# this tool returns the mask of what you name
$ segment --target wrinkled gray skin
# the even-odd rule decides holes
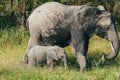
[[[114,58],[118,55],[119,49],[119,40],[116,28],[115,22],[112,15],[109,13],[105,11],[103,6],[95,7],[91,7],[86,5],[78,6],[71,6],[65,5],[55,2],[48,2],[38,7],[32,12],[27,21],[27,25],[29,26],[30,35],[30,39],[29,39],[27,51],[31,48],[36,45],[45,45],[43,46],[50,45],[57,45],[63,47],[70,45],[71,45],[74,53],[75,53],[77,60],[76,60],[82,70],[84,70],[85,69],[87,65],[87,61],[86,56],[88,48],[89,43],[89,39],[91,38],[94,33],[99,36],[109,41],[111,45],[112,51],[110,54],[105,55],[105,59],[109,60]],[[25,57],[24,58],[25,60]]]
[[[47,61],[47,66],[51,68],[53,68],[54,64],[54,61],[58,61],[60,59],[63,63],[64,61],[65,70],[67,66],[67,64],[66,53],[64,49],[57,46],[37,46],[39,45],[35,46],[29,50],[26,57],[27,57],[26,62],[28,63],[28,67],[32,67],[36,65],[34,64],[45,64],[43,63]]]

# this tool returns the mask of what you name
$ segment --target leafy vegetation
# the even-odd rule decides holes
[[[7,28],[2,30],[1,28],[0,33],[0,44],[1,46],[0,47],[5,47],[9,45],[10,46],[24,45],[28,42],[29,34],[27,29],[23,28]]]

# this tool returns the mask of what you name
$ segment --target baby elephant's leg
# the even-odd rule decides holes
[[[53,68],[54,64],[53,59],[51,58],[47,58],[47,65],[51,70]]]
[[[28,68],[31,68],[35,66],[35,60],[30,58],[28,58]]]

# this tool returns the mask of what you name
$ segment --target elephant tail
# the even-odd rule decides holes
[[[28,64],[28,56],[29,55],[25,54],[24,59],[22,63],[27,64]]]
[[[29,61],[28,59],[28,55],[26,55],[26,61],[27,65]]]

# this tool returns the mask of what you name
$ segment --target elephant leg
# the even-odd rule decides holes
[[[54,64],[53,59],[49,58],[47,58],[47,66],[51,69],[53,69]]]
[[[77,31],[75,31],[72,37],[72,39],[71,44],[75,53],[76,59],[76,61],[81,69],[82,72],[86,69],[87,65],[87,60],[86,56],[88,48],[89,40],[88,36],[83,32],[80,33],[80,30],[77,34]]]
[[[85,37],[84,36],[83,40],[78,47],[79,47],[79,50],[76,50],[76,55],[77,53],[76,57],[77,55],[77,62],[79,65],[82,71],[82,72],[86,69],[87,65],[87,59],[86,55],[88,50],[89,39]]]
[[[27,55],[29,50],[31,49],[32,45],[32,39],[30,38],[28,42],[28,44],[27,49],[23,58],[23,63],[27,64]]]
[[[79,66],[82,72],[86,69],[87,65],[87,61],[86,54],[84,51],[84,48],[81,48],[85,45],[81,44],[79,46],[75,46],[75,51],[76,61],[78,65],[78,68]],[[78,44],[77,43],[77,45],[78,45]]]
[[[35,66],[35,60],[30,58],[29,56],[28,61],[28,68],[31,68]]]
[[[29,51],[33,46],[38,45],[38,39],[33,37],[34,38],[31,38],[29,39],[27,49],[23,58],[23,63],[27,64],[27,55]]]
[[[76,61],[77,62],[79,67],[80,67],[82,72],[84,72],[87,66],[87,61],[85,56],[80,53],[78,53],[76,57],[77,58]]]

